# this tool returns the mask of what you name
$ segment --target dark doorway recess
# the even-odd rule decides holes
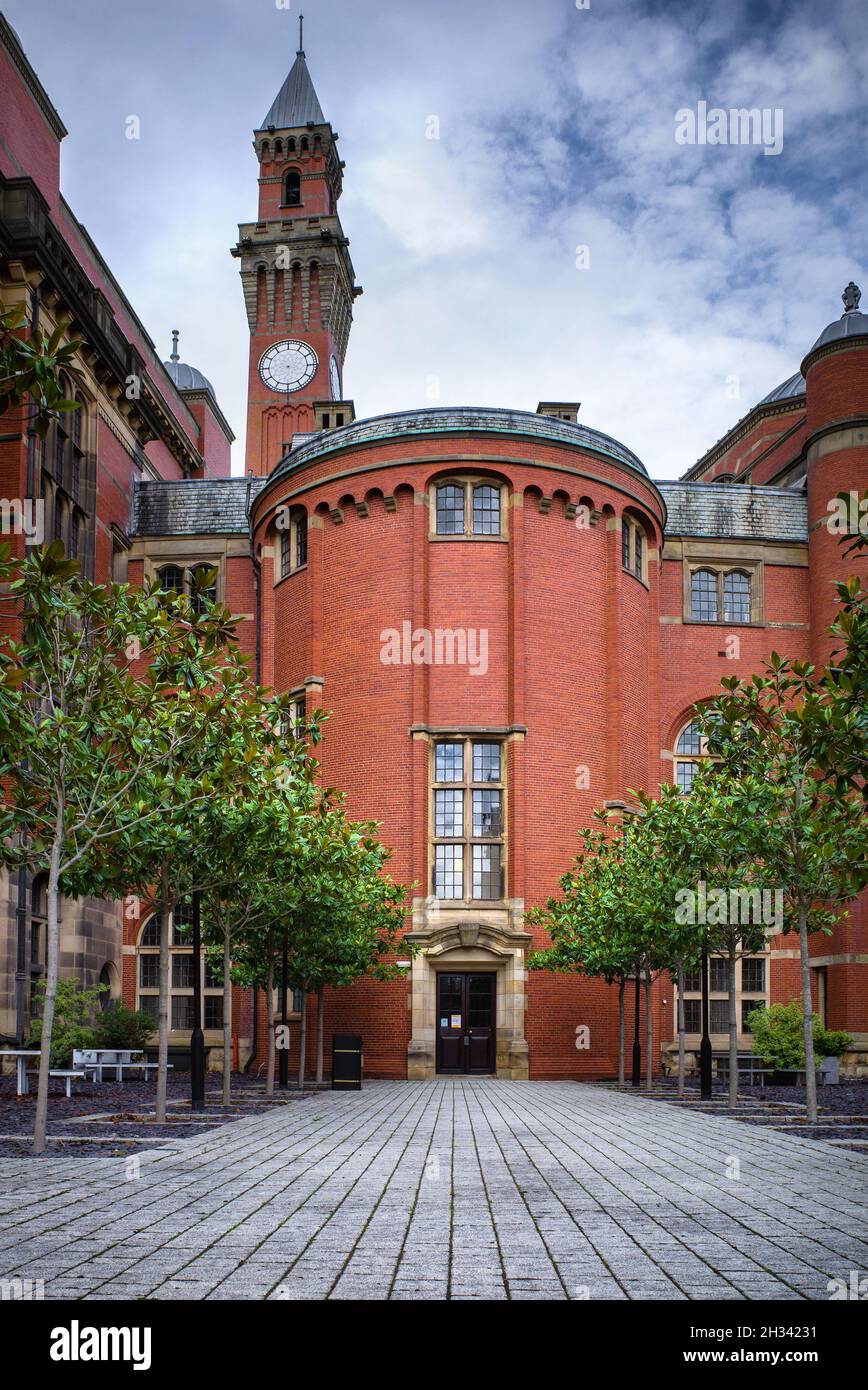
[[[444,973],[437,974],[437,1074],[492,1074],[495,1070],[496,1003],[496,976],[494,972],[478,973]]]

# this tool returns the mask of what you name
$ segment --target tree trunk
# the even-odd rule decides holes
[[[306,1054],[308,1009],[307,1008],[308,999],[306,990],[303,989],[301,1010],[298,1076],[298,1085],[301,1090],[304,1086],[306,1071]]]
[[[652,1001],[652,971],[646,967],[645,976],[646,1024],[646,1089],[650,1092],[653,1088],[653,1024]]]
[[[736,983],[736,949],[733,945],[730,950],[727,962],[729,1002],[729,1073],[728,1104],[729,1108],[735,1108],[738,1103],[738,1029]]]
[[[167,1082],[170,994],[170,979],[169,924],[170,902],[165,870],[161,877],[160,918],[159,992],[158,1015],[158,1063],[155,1108],[156,1123],[165,1123],[167,1110]]]
[[[806,1103],[806,1119],[809,1124],[816,1124],[818,1120],[817,1083],[814,1059],[813,1032],[813,1016],[809,948],[809,937],[807,927],[807,908],[803,899],[799,904],[799,939],[800,945],[805,1063]]]
[[[623,1087],[625,1083],[625,1005],[626,977],[622,976],[619,983],[618,1006],[619,1010],[618,1019],[618,1084]]]
[[[231,971],[231,914],[227,907],[224,916],[223,951],[223,1050],[224,1054],[222,1086],[222,1101],[224,1106],[228,1106],[231,1101],[232,1051],[232,994]]]
[[[316,1073],[316,1079],[319,1086],[323,1081],[324,1045],[324,1031],[323,1014],[324,990],[322,986],[317,992]]]
[[[678,1047],[678,1063],[677,1094],[682,1099],[685,1094],[686,1054],[685,1047],[685,1033],[684,970],[681,960],[678,965],[677,976],[677,989],[678,993],[677,1012]]]
[[[267,971],[266,990],[267,1051],[266,1082],[266,1096],[272,1096],[274,1091],[275,1071],[275,1020],[274,997],[274,960],[269,958]]]
[[[47,925],[48,931],[46,987],[43,1006],[36,1112],[34,1126],[33,1155],[43,1154],[47,1144],[47,1118],[50,1060],[58,977],[59,943],[59,886],[62,826],[62,814],[58,812],[55,828],[55,836],[51,850],[47,891]]]

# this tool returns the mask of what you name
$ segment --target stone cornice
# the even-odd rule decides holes
[[[706,452],[679,480],[684,481],[695,480],[751,431],[760,420],[798,411],[803,418],[805,410],[805,396],[800,396],[756,406],[721,439]],[[776,447],[799,427],[801,420],[797,420],[790,429],[777,436],[769,448]],[[754,467],[759,460],[754,460],[750,467]]]

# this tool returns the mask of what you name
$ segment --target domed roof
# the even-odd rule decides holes
[[[376,441],[391,442],[401,437],[456,433],[489,433],[547,440],[603,455],[647,477],[647,469],[634,453],[614,438],[587,426],[529,412],[499,408],[473,407],[436,407],[399,412],[356,421],[349,425],[314,434],[282,458],[271,477],[282,476],[314,458],[345,448],[369,444]]]
[[[180,360],[177,350],[178,346],[179,330],[173,330],[173,351],[169,360],[165,360],[163,364],[177,388],[182,391],[201,390],[208,390],[216,401],[216,393],[210,381],[195,367]]]
[[[778,386],[757,404],[763,405],[804,395],[806,391],[806,384],[801,372],[797,372]]]
[[[868,336],[868,315],[863,314],[858,308],[861,297],[861,290],[851,281],[842,294],[842,300],[845,306],[844,314],[825,328],[811,348],[811,353],[820,347],[836,341],[850,338]]]

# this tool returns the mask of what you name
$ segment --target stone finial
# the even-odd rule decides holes
[[[172,361],[179,361],[178,345],[179,335],[179,329],[172,330],[173,349],[169,359]]]
[[[845,308],[845,312],[855,312],[858,308],[861,298],[861,291],[857,285],[851,280],[841,295]]]

